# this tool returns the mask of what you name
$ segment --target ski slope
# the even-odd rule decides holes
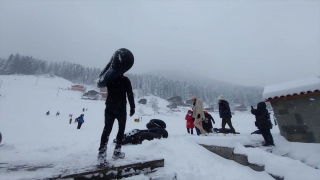
[[[82,100],[80,92],[67,90],[73,84],[69,81],[56,77],[55,78],[15,75],[0,76],[1,87],[0,92],[0,131],[3,137],[3,141],[0,150],[0,179],[6,180],[17,179],[41,179],[56,176],[62,173],[71,173],[84,167],[95,164],[101,135],[104,125],[104,110],[105,106],[103,101]],[[252,179],[269,180],[274,179],[265,172],[258,172],[212,153],[197,144],[199,143],[232,147],[237,151],[248,155],[249,160],[258,164],[264,164],[267,170],[280,175],[286,179],[319,179],[320,175],[320,144],[304,143],[292,143],[287,141],[279,135],[279,131],[277,126],[271,130],[274,137],[276,146],[272,154],[258,148],[250,149],[244,149],[243,145],[264,140],[261,135],[249,135],[257,129],[254,125],[254,116],[247,112],[236,112],[232,119],[233,126],[241,135],[230,135],[212,134],[206,137],[187,134],[184,118],[188,108],[179,108],[180,112],[173,112],[166,107],[168,101],[152,96],[147,96],[148,101],[152,98],[157,98],[160,110],[155,116],[150,104],[140,105],[136,99],[136,114],[132,117],[128,116],[127,121],[126,132],[135,129],[146,129],[146,124],[150,119],[157,118],[165,121],[169,135],[168,139],[158,139],[151,141],[145,141],[140,145],[125,145],[122,149],[126,154],[126,159],[114,161],[110,159],[114,146],[112,141],[116,136],[118,126],[115,122],[109,141],[108,158],[112,164],[126,164],[138,158],[145,159],[165,158],[165,167],[160,170],[166,172],[176,172],[179,179],[185,180],[204,179],[222,179],[226,180],[243,179]],[[69,124],[69,114],[73,114],[73,120],[83,113],[85,122],[79,131],[76,124]],[[24,168],[9,171],[10,167],[23,165],[34,166],[44,166],[35,171],[29,171]],[[216,122],[213,127],[220,128],[221,122],[218,113],[214,111],[212,115]],[[141,122],[134,122],[134,118],[138,117],[143,114]],[[126,179],[147,179],[142,175]],[[82,108],[88,108],[88,111],[82,112]],[[50,111],[50,116],[46,115],[46,111]],[[56,116],[58,110],[60,115]]]

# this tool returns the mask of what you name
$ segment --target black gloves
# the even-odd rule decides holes
[[[198,114],[197,116],[198,120],[200,118],[200,114]]]
[[[130,111],[130,117],[132,117],[135,113],[135,108],[131,108]]]

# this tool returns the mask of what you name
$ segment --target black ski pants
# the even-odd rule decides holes
[[[190,135],[190,131],[191,129],[191,134],[193,134],[193,128],[187,128],[187,131]]]
[[[109,138],[115,119],[117,119],[119,127],[118,128],[118,133],[116,138],[117,144],[118,147],[121,147],[121,143],[124,137],[124,133],[126,124],[126,116],[127,118],[126,109],[126,104],[108,104],[106,105],[105,114],[105,125],[101,136],[101,140],[99,150],[100,153],[104,153],[107,149],[107,146]]]
[[[228,124],[228,125],[234,134],[235,132],[235,130],[233,126],[232,125],[231,118],[222,118],[222,130],[224,134],[225,130],[225,125]]]
[[[78,122],[77,130],[78,129],[80,129],[83,123],[82,122]]]
[[[273,144],[274,142],[273,138],[271,134],[270,129],[268,129],[262,128],[264,129],[260,128],[259,129],[264,139],[267,144]]]

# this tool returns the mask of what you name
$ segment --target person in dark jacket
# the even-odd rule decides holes
[[[209,111],[205,110],[204,109],[205,117],[204,121],[202,121],[202,124],[205,131],[209,133],[213,133],[213,128],[212,121],[214,125],[215,123],[215,122],[213,118],[208,112]]]
[[[271,124],[269,113],[267,109],[266,108],[266,103],[264,102],[259,102],[257,105],[257,109],[254,109],[251,105],[251,112],[254,116],[255,115],[256,120],[255,124],[256,126],[259,130],[263,137],[265,141],[265,145],[264,143],[263,146],[274,146],[274,142],[270,130],[272,127],[272,122]]]
[[[222,117],[222,130],[225,130],[225,125],[228,124],[228,125],[234,134],[236,133],[234,127],[232,126],[231,117],[232,119],[231,111],[229,105],[229,103],[225,100],[223,95],[221,95],[218,97],[219,107],[219,115],[221,119]]]
[[[121,152],[121,143],[123,139],[126,123],[127,114],[126,109],[126,103],[127,103],[126,99],[127,97],[130,105],[130,117],[134,115],[135,111],[135,106],[131,83],[128,77],[125,77],[122,73],[122,75],[116,78],[107,84],[108,94],[105,104],[106,104],[105,113],[105,125],[102,133],[98,156],[98,162],[101,164],[107,164],[106,157],[106,153],[109,136],[112,130],[113,125],[116,118],[118,121],[119,127],[116,139],[117,144],[116,144],[112,158],[114,159],[123,158],[125,157],[125,153]]]
[[[84,122],[84,114],[81,114],[77,119],[76,117],[75,122],[78,122],[77,130],[78,128],[79,130]]]

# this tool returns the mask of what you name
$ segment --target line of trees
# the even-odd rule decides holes
[[[255,87],[250,87],[235,85],[220,84],[211,82],[176,80],[169,79],[158,75],[138,74],[127,74],[131,81],[133,88],[138,90],[137,96],[139,97],[152,94],[161,98],[167,99],[174,96],[181,96],[184,101],[188,99],[194,94],[208,104],[213,104],[217,102],[217,97],[222,94],[232,104],[243,104],[247,106],[253,105],[262,100],[262,94],[263,88]],[[11,54],[8,59],[0,59],[0,75],[6,75],[15,74],[34,75],[49,74],[52,76],[56,76],[61,77],[75,83],[90,85],[94,85],[97,76],[101,71],[101,69],[95,68],[86,68],[79,64],[64,62],[53,62],[49,63],[45,61],[34,58],[31,56],[23,56],[19,54],[15,55]]]
[[[0,59],[0,74],[3,75],[17,74],[32,75],[50,74],[52,76],[57,76],[71,81],[75,83],[93,85],[97,75],[101,70],[97,68],[86,68],[79,64],[72,63],[68,62],[53,62],[49,63],[46,61],[36,59],[31,56],[23,56],[19,54],[14,55],[12,53],[7,60],[3,59]]]
[[[234,105],[239,104],[243,104],[247,106],[254,105],[262,100],[263,87],[249,87],[230,84],[219,84],[207,82],[202,82],[200,79],[197,83],[196,81],[191,82],[180,80],[171,80],[157,75],[139,74],[127,74],[131,81],[133,88],[138,90],[137,96],[140,97],[151,94],[166,99],[168,99],[174,96],[181,96],[183,100],[189,100],[193,94],[200,98],[205,102],[210,105],[217,103],[217,99],[219,95],[224,95],[229,102]]]

